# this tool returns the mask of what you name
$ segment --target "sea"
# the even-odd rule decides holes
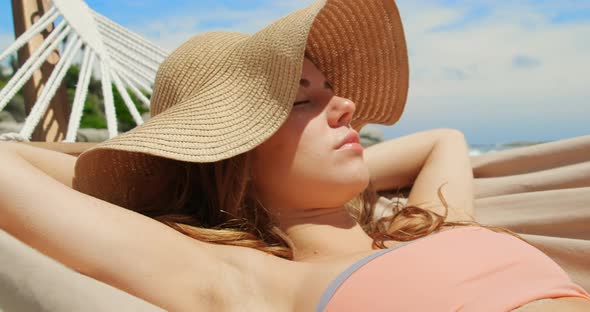
[[[503,143],[484,144],[480,144],[468,142],[470,156],[474,156],[517,148],[529,146],[550,142],[551,141],[526,141],[515,141]],[[377,128],[371,127],[366,127],[361,130],[360,135],[360,140],[362,145],[366,147],[376,144],[380,142],[384,141],[384,138],[382,130]]]
[[[471,156],[475,156],[483,154],[496,152],[521,147],[529,146],[548,142],[549,141],[537,142],[526,142],[518,141],[516,142],[505,143],[489,144],[469,144],[469,151]]]

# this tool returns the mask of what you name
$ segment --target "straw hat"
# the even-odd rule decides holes
[[[367,123],[393,124],[400,118],[405,104],[408,87],[408,70],[407,51],[400,15],[393,0],[320,0],[282,18],[252,35],[233,32],[210,32],[194,36],[178,48],[163,62],[158,71],[151,101],[151,118],[146,123],[96,146],[80,155],[75,166],[74,189],[133,210],[138,210],[138,198],[145,194],[148,186],[165,182],[159,179],[173,161],[196,162],[213,162],[229,158],[253,149],[274,134],[288,117],[297,93],[305,53],[326,77],[336,94],[354,101],[357,108],[352,124],[357,130]]]

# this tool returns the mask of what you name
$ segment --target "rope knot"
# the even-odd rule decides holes
[[[0,141],[6,141],[25,142],[29,142],[29,139],[26,137],[18,133],[3,133],[5,134],[0,134]]]

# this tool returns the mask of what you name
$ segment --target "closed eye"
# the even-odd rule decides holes
[[[302,101],[294,102],[293,105],[295,106],[311,102],[308,100],[304,100],[306,101]]]

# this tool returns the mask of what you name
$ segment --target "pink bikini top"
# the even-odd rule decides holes
[[[324,292],[317,307],[316,312],[327,311],[341,312],[350,311],[508,311],[532,301],[545,298],[570,297],[580,297],[590,299],[590,295],[578,285],[572,282],[568,275],[552,260],[542,252],[513,236],[478,227],[470,226],[450,229],[391,248],[382,250],[359,261],[337,276]]]

